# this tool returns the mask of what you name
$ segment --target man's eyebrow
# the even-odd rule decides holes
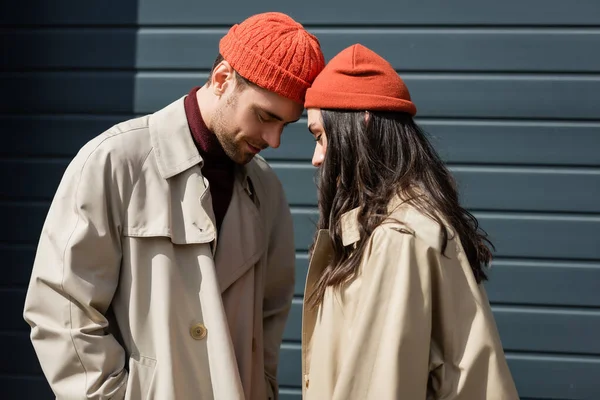
[[[284,121],[285,120],[281,117],[265,109],[259,107],[259,111],[260,110],[266,114],[270,117],[276,120],[280,121]]]
[[[284,119],[276,114],[260,107],[257,109],[266,114],[271,118],[281,122],[285,121],[284,120]],[[285,124],[289,124],[293,123],[298,122],[300,118],[297,119],[292,121],[286,122],[285,123]]]

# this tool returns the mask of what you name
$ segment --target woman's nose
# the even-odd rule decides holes
[[[313,154],[312,161],[312,165],[316,167],[320,167],[322,164],[324,160],[324,155],[321,149],[320,150],[320,146],[316,146]]]

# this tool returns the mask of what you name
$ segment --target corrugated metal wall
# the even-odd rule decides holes
[[[271,0],[215,4],[191,0],[157,0],[85,2],[36,0],[1,5],[0,120],[0,180],[0,254],[2,269],[0,300],[5,310],[0,329],[0,386],[3,398],[26,399],[52,398],[28,339],[28,328],[21,317],[24,294],[40,229],[55,189],[67,163],[84,142],[120,120],[155,111],[204,81],[227,27],[253,13],[272,10],[290,13],[320,38],[327,60],[350,44],[361,42],[386,57],[403,76],[419,109],[419,119],[459,180],[464,203],[473,211],[496,244],[497,254],[488,290],[507,355],[522,399],[600,399],[600,228],[600,3],[593,0],[564,1],[548,0],[485,2],[477,0],[433,1],[307,1],[286,4]],[[265,153],[283,181],[293,210],[297,239],[297,295],[285,335],[279,376],[285,400],[300,399],[300,315],[308,246],[316,220],[314,171],[309,162],[313,146],[302,120],[285,132],[281,149]]]

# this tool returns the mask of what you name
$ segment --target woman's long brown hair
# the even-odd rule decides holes
[[[485,281],[487,277],[482,266],[490,263],[492,255],[486,243],[493,247],[485,232],[479,229],[477,219],[460,205],[455,181],[424,133],[410,115],[404,113],[370,112],[368,121],[365,120],[365,112],[322,110],[323,125],[328,143],[325,158],[318,175],[318,199],[320,216],[317,228],[329,230],[334,252],[333,258],[323,272],[313,293],[307,298],[309,306],[315,307],[319,305],[328,286],[338,287],[356,275],[370,235],[388,216],[388,204],[393,197],[402,193],[411,205],[440,224],[443,237],[442,254],[450,238],[444,220],[455,230],[462,244],[477,282]],[[342,245],[340,217],[345,213],[360,206],[358,217],[360,238],[355,247]]]

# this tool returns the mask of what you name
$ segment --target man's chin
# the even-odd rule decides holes
[[[242,160],[237,164],[243,165],[248,164],[255,156],[255,154],[250,153],[246,153],[245,155],[244,153]]]
[[[230,150],[224,149],[227,156],[235,163],[240,165],[244,165],[251,161],[253,155],[242,151],[239,150],[241,149],[236,149],[236,151],[232,151]]]
[[[255,154],[247,152],[240,152],[232,156],[228,154],[229,158],[235,163],[239,165],[245,165],[249,163],[254,158]]]

